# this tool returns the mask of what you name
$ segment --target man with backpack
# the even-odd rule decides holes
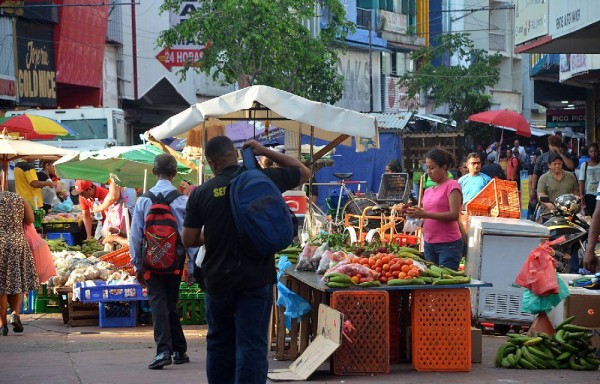
[[[207,345],[207,372],[208,382],[214,384],[243,383],[265,383],[268,367],[268,346],[269,323],[273,301],[273,286],[276,281],[274,251],[266,254],[256,247],[259,236],[239,227],[238,220],[256,219],[256,233],[264,232],[260,218],[267,219],[271,215],[280,215],[280,211],[272,209],[280,204],[269,185],[263,183],[264,195],[273,199],[272,204],[265,204],[263,208],[255,211],[257,217],[249,217],[236,198],[250,197],[251,204],[262,199],[254,189],[243,196],[244,186],[237,183],[246,173],[252,176],[249,181],[267,176],[279,191],[279,195],[284,191],[301,185],[309,180],[310,172],[300,161],[292,157],[266,148],[255,141],[248,141],[243,148],[252,148],[251,158],[244,154],[245,171],[238,166],[237,152],[231,140],[223,135],[212,139],[206,144],[205,155],[215,177],[196,188],[189,197],[183,232],[183,244],[188,247],[205,245],[206,253],[200,269],[195,268],[195,277],[203,285],[208,326]],[[255,169],[254,156],[264,156],[277,163],[279,167],[260,170]],[[273,241],[280,237],[281,228],[273,227],[272,232]],[[289,227],[288,217],[281,220],[281,227]]]
[[[153,173],[158,180],[155,186],[138,198],[134,209],[129,240],[132,263],[134,265],[138,282],[147,288],[148,298],[150,302],[157,353],[147,368],[160,369],[173,363],[179,364],[188,363],[187,345],[180,322],[180,316],[177,305],[185,252],[181,239],[187,197],[179,192],[171,183],[177,172],[177,161],[171,154],[162,154],[157,156],[154,162]]]

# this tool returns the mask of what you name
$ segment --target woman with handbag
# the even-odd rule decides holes
[[[24,226],[34,223],[34,216],[33,211],[28,202],[15,193],[4,191],[0,191],[0,335],[4,336],[8,335],[7,314],[7,303],[12,310],[11,321],[14,332],[23,332],[23,327],[20,318],[20,311],[24,293],[39,287],[39,280],[34,263],[34,259],[30,247],[25,238]]]
[[[596,195],[600,178],[600,151],[597,143],[593,143],[588,146],[589,161],[582,163],[580,168],[578,180],[579,180],[579,189],[581,196],[583,196],[583,208],[587,215],[591,216],[594,212],[596,204]]]

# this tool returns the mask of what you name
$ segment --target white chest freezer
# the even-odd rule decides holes
[[[521,303],[524,290],[515,283],[516,276],[521,269],[530,252],[549,237],[549,231],[546,227],[528,220],[489,217],[471,216],[469,220],[468,231],[468,248],[465,269],[467,273],[476,279],[491,283],[493,287],[471,289],[471,303],[474,314],[479,322],[488,321],[503,324],[523,324],[533,322],[534,315],[521,312]]]

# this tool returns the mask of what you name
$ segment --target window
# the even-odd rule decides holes
[[[393,73],[392,64],[392,56],[391,54],[386,52],[382,52],[381,55],[381,71],[383,75],[389,75]]]
[[[394,0],[379,0],[379,7],[380,9],[392,12],[394,11]]]
[[[81,140],[88,139],[108,139],[108,124],[106,119],[82,119],[80,120],[61,120],[61,123],[76,132],[78,136],[74,138],[66,138],[69,139]]]

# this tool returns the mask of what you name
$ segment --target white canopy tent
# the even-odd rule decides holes
[[[279,127],[301,134],[309,135],[331,142],[328,146],[314,156],[313,161],[338,144],[351,145],[351,136],[357,137],[357,151],[378,146],[378,133],[376,119],[369,115],[310,100],[269,86],[257,85],[249,87],[197,104],[170,118],[161,125],[146,132],[146,136],[150,141],[154,141],[183,134],[201,125],[207,124],[224,126],[231,121],[242,120],[269,121]],[[367,147],[358,143],[363,143],[369,138]]]

